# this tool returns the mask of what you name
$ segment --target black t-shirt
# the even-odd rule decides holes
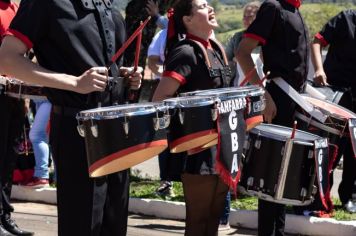
[[[356,92],[356,41],[355,37],[356,29],[356,10],[346,10],[331,19],[315,37],[319,39],[322,43],[322,46],[330,45],[324,64],[324,69],[330,84],[343,87],[352,87],[353,91]]]
[[[178,92],[188,92],[198,90],[210,89],[223,87],[223,82],[221,76],[211,78],[209,75],[208,69],[205,63],[205,59],[200,50],[190,44],[180,43],[168,54],[165,63],[165,68],[163,76],[170,77],[179,81],[181,85]],[[215,174],[215,161],[216,147],[211,148],[196,154],[188,156],[185,165],[185,172],[193,174]],[[207,53],[213,68],[216,69],[223,69],[223,60],[220,54],[209,43],[198,38],[191,36],[191,38],[200,42],[207,48]],[[228,78],[229,82],[226,83],[231,83],[230,78]]]
[[[108,62],[108,54],[114,54],[117,49],[121,47],[126,37],[124,20],[118,10],[112,8],[112,19],[108,18],[109,28],[115,30],[114,39],[111,45],[106,46],[103,32],[103,28],[100,23],[100,18],[98,13],[92,5],[91,9],[90,4],[85,7],[85,1],[75,0],[22,0],[17,14],[11,24],[9,32],[24,42],[29,49],[33,47],[38,63],[45,68],[60,73],[64,73],[78,76],[88,69],[94,66],[105,66]],[[46,91],[49,99],[53,104],[81,108],[87,108],[88,95],[79,94],[74,92],[49,88]],[[102,1],[102,4],[111,4],[110,1]]]
[[[246,31],[243,37],[249,37],[258,40],[262,46],[262,50],[264,61],[264,73],[270,71],[270,78],[279,77],[283,78],[292,86],[298,90],[305,80],[307,76],[309,55],[309,45],[308,32],[305,24],[299,11],[296,7],[284,0],[265,0],[261,6],[256,16],[256,18]]]

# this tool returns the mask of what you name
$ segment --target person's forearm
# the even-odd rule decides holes
[[[76,81],[74,77],[66,74],[56,73],[45,69],[37,64],[22,56],[16,56],[16,58],[10,58],[2,59],[0,69],[1,73],[28,83],[41,85],[46,87],[50,87],[59,89],[70,90],[74,90],[76,86]]]
[[[318,41],[314,40],[314,41],[311,45],[311,60],[315,71],[322,70],[323,68],[322,55],[321,53],[322,47],[320,43]]]
[[[256,68],[255,70],[255,65],[250,52],[247,50],[240,48],[238,48],[236,52],[236,58],[239,64],[245,75],[246,77],[247,75],[251,76],[251,80],[250,78],[249,83],[254,84],[260,84],[260,80],[261,81],[259,77]]]

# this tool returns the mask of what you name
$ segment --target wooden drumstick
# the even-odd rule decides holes
[[[291,139],[294,139],[295,135],[295,133],[297,125],[297,121],[295,119],[293,126],[292,134],[291,135]]]
[[[133,72],[136,72],[138,67],[139,61],[140,52],[142,37],[142,29],[137,36],[136,47],[134,62],[134,68]],[[141,20],[140,25],[144,24],[143,23]]]

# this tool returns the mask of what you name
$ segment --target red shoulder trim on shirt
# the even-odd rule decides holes
[[[287,0],[285,1],[296,8],[299,8],[301,4],[302,0]]]
[[[16,37],[22,41],[27,47],[29,49],[31,49],[33,46],[33,44],[29,38],[25,35],[18,31],[12,29],[8,29],[5,33],[5,35],[11,35]]]
[[[185,77],[178,73],[174,71],[164,71],[162,75],[162,77],[170,77],[177,80],[181,85],[185,84],[186,82],[186,81]]]
[[[316,33],[314,37],[319,40],[322,46],[324,47],[328,45],[329,44],[325,39],[320,33]]]
[[[262,44],[264,45],[266,44],[266,40],[260,36],[255,34],[249,33],[245,33],[244,32],[243,37],[250,38],[254,39],[258,41]]]

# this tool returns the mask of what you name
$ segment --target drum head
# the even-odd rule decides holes
[[[77,118],[79,120],[87,120],[92,119],[96,120],[109,119],[113,119],[126,116],[135,116],[142,115],[151,114],[158,111],[164,111],[168,109],[163,103],[140,103],[138,104],[128,104],[115,106],[111,106],[103,107],[87,110],[82,111],[78,113]]]
[[[250,131],[251,133],[276,140],[284,141],[291,137],[292,133],[292,128],[281,126],[269,124],[261,124]],[[294,140],[298,141],[311,143],[318,139],[321,139],[321,137],[310,133],[299,130],[296,130],[295,133]]]
[[[323,113],[339,119],[343,119],[356,118],[356,114],[349,110],[343,107],[331,102],[322,100],[308,96],[309,95],[302,95],[302,96],[305,100],[309,102],[314,106],[319,108]]]

